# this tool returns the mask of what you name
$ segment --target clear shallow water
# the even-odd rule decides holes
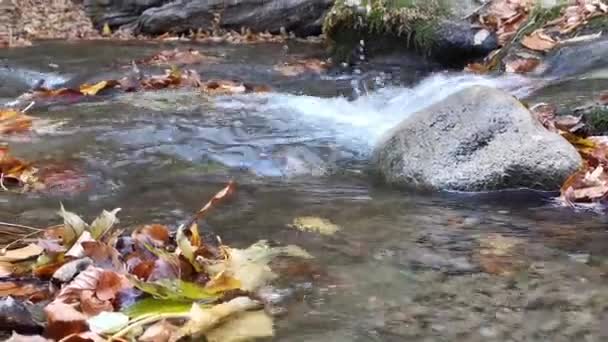
[[[197,209],[232,177],[241,185],[236,196],[212,214],[204,228],[219,235],[231,245],[243,246],[264,238],[283,244],[294,243],[306,248],[317,258],[309,263],[279,262],[276,266],[284,278],[276,285],[285,295],[278,306],[287,309],[278,321],[277,341],[599,341],[603,339],[608,303],[605,275],[608,270],[606,220],[603,215],[580,212],[554,206],[550,194],[515,192],[484,194],[416,194],[375,185],[365,174],[369,153],[380,135],[413,112],[471,84],[488,84],[506,89],[523,98],[545,82],[514,77],[491,78],[441,73],[404,82],[375,69],[361,75],[333,73],[322,77],[312,75],[290,78],[279,75],[272,66],[294,57],[322,55],[321,47],[293,45],[289,48],[266,46],[202,46],[202,52],[222,58],[220,63],[195,67],[204,75],[273,85],[271,94],[209,98],[186,90],[123,95],[74,104],[40,105],[31,114],[63,125],[12,145],[20,157],[66,163],[88,174],[90,187],[79,195],[1,194],[0,220],[25,224],[46,225],[57,223],[54,212],[62,201],[68,208],[91,218],[103,208],[122,207],[121,217],[124,226],[156,222],[177,225]],[[120,75],[122,66],[160,50],[158,45],[79,45],[49,44],[33,48],[0,52],[6,63],[33,71],[50,72],[74,83]],[[344,229],[330,238],[288,228],[296,216],[326,217]],[[483,247],[494,234],[516,240],[518,247],[505,259],[483,256]],[[367,93],[362,88],[355,91],[351,86],[376,82],[379,76],[387,87]],[[510,270],[509,262],[521,266],[509,275],[493,275],[492,268]],[[0,93],[9,102],[11,95]]]

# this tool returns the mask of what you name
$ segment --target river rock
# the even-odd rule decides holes
[[[13,331],[24,334],[37,334],[42,332],[42,327],[34,321],[32,313],[24,303],[11,297],[6,297],[0,300],[0,331],[9,332]]]
[[[496,34],[471,23],[458,15],[463,12],[453,10],[462,6],[448,1],[433,0],[400,2],[384,0],[371,0],[367,2],[359,0],[337,0],[326,18],[323,29],[330,42],[335,59],[345,62],[353,62],[396,52],[407,53],[416,53],[433,59],[448,67],[461,67],[471,60],[484,57],[499,46]]]
[[[581,158],[573,146],[560,136],[547,130],[534,119],[531,114],[516,98],[505,92],[485,86],[473,86],[457,93],[434,105],[413,114],[385,135],[377,146],[373,156],[373,165],[387,183],[424,189],[443,190],[477,191],[519,188],[528,188],[544,190],[557,190],[565,179],[581,166]]]

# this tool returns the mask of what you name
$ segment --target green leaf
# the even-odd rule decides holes
[[[203,287],[195,283],[188,282],[177,279],[165,279],[154,282],[148,282],[142,281],[134,277],[130,276],[129,279],[133,285],[142,291],[158,299],[177,300],[183,300],[212,302],[220,298],[222,296],[209,291]]]
[[[114,333],[120,330],[128,325],[129,321],[129,317],[123,313],[117,312],[102,312],[96,316],[87,319],[87,322],[91,331],[98,334],[109,334]]]
[[[88,227],[88,224],[82,220],[79,216],[71,212],[65,210],[65,209],[62,203],[60,210],[58,213],[64,220],[64,227],[63,240],[64,246],[69,247],[73,244]]]
[[[105,235],[118,221],[116,214],[121,210],[121,208],[117,208],[109,212],[105,210],[91,223],[90,228],[90,232],[93,238],[97,240],[101,237]]]
[[[151,298],[147,298],[137,302],[121,311],[132,318],[136,318],[147,315],[170,314],[188,313],[191,309],[192,303],[190,300],[186,301],[172,300]]]

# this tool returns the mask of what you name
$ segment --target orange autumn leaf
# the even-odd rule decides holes
[[[92,96],[96,95],[100,92],[106,89],[108,89],[116,86],[119,83],[116,81],[110,80],[108,81],[101,81],[97,83],[89,85],[90,84],[84,84],[80,86],[79,90],[83,95]]]
[[[505,65],[506,71],[510,73],[526,73],[532,71],[540,64],[540,60],[535,58],[520,58],[518,59],[514,59],[506,62]]]
[[[20,133],[27,132],[31,130],[33,121],[31,117],[20,111],[12,109],[0,109],[0,134],[7,134]]]
[[[532,50],[536,51],[545,52],[550,50],[554,48],[557,44],[555,40],[541,31],[542,30],[538,30],[523,38],[521,44],[525,47]]]

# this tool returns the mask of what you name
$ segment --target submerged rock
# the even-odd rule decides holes
[[[391,2],[387,0],[371,0],[371,2],[338,0],[326,18],[324,25],[324,32],[331,42],[335,57],[340,60],[352,62],[353,58],[364,59],[397,51],[412,52],[431,57],[435,60],[447,66],[461,66],[470,60],[483,57],[499,46],[496,35],[483,28],[476,27],[457,17],[448,2],[436,0],[414,1],[403,3]]]
[[[12,332],[12,331],[23,334],[38,334],[42,332],[43,328],[38,323],[34,321],[32,313],[24,303],[11,297],[7,297],[0,300],[0,331],[8,332]]]
[[[127,25],[134,25],[138,32],[146,34],[160,34],[168,32],[181,33],[199,29],[212,31],[215,27],[214,17],[216,13],[221,17],[217,25],[222,29],[240,30],[243,26],[257,32],[269,31],[273,33],[279,33],[283,28],[300,36],[315,35],[320,34],[324,17],[334,0],[235,0],[231,1],[217,0],[178,0],[174,1],[158,0],[85,0],[85,8],[96,26],[100,27],[107,23],[112,27]]]
[[[374,166],[387,183],[424,189],[474,191],[526,188],[545,190],[557,190],[565,179],[581,166],[581,158],[573,146],[560,136],[547,130],[539,124],[519,101],[506,92],[483,86],[474,86],[459,92],[434,105],[413,114],[396,127],[387,133],[374,152]]]

